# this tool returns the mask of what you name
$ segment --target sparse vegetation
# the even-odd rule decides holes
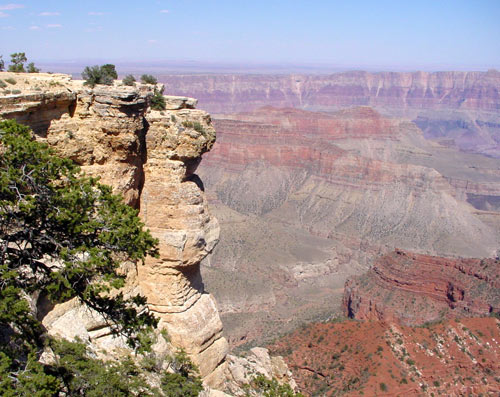
[[[141,77],[141,82],[145,84],[150,84],[155,85],[158,83],[157,79],[153,76],[149,74],[143,74]]]
[[[124,77],[122,81],[123,83],[123,85],[130,86],[134,86],[136,81],[135,77],[133,75],[129,74]]]
[[[259,396],[268,397],[304,397],[301,393],[294,392],[290,385],[286,384],[281,384],[275,379],[268,379],[263,375],[259,374],[253,379],[251,383],[251,387],[257,392]]]
[[[0,79],[0,88],[2,88],[2,89],[6,87],[7,87],[7,85],[4,81]]]
[[[4,59],[3,61],[3,56],[0,55],[0,72],[4,70],[5,66]]]
[[[14,78],[8,77],[10,78],[6,78],[5,81],[6,82],[12,85],[18,84],[17,83],[17,82]]]

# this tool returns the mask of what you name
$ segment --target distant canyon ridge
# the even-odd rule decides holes
[[[402,117],[415,122],[424,133],[425,137],[437,140],[443,144],[465,150],[500,158],[500,71],[492,70],[487,72],[382,72],[378,73],[355,71],[325,75],[305,74],[281,75],[219,74],[163,75],[158,79],[166,85],[167,91],[175,95],[188,95],[199,99],[200,107],[215,115],[252,111],[263,106],[288,107],[327,112],[353,106],[371,106],[384,115]]]

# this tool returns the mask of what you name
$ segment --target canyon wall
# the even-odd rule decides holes
[[[115,193],[122,194],[126,203],[140,210],[140,215],[146,226],[159,241],[160,258],[147,258],[145,265],[128,267],[127,295],[141,293],[147,298],[149,309],[160,318],[159,328],[167,330],[174,348],[183,348],[198,366],[206,382],[215,386],[223,380],[222,373],[228,346],[222,334],[222,325],[213,297],[205,292],[199,269],[199,263],[213,248],[218,241],[219,229],[217,220],[209,213],[201,181],[194,173],[203,153],[210,150],[215,140],[215,131],[206,112],[194,109],[196,100],[180,97],[166,97],[167,109],[161,112],[150,110],[149,105],[153,92],[153,86],[140,84],[135,87],[122,86],[117,82],[112,86],[85,87],[82,81],[72,81],[67,75],[25,74],[1,73],[2,78],[16,79],[16,92],[5,92],[0,98],[0,118],[13,118],[32,127],[37,139],[46,142],[62,155],[73,159],[87,174],[100,177],[102,182],[112,186]],[[101,321],[73,302],[67,302],[54,308],[45,315],[43,322],[50,332],[72,339],[76,334],[84,340],[96,342],[109,338]]]
[[[332,111],[351,106],[372,106],[384,114],[407,118],[415,122],[424,132],[425,136],[464,150],[477,152],[500,157],[500,125],[500,72],[493,70],[486,72],[415,72],[411,73],[383,72],[375,73],[356,71],[323,75],[175,75],[162,75],[160,79],[175,95],[195,95],[204,108],[215,114],[223,114],[253,110],[262,106],[291,107],[311,110]]]
[[[426,140],[418,126],[406,120],[385,117],[372,108],[363,106],[330,113],[312,112],[299,109],[264,107],[254,111],[225,115],[213,121],[218,133],[217,143],[206,156],[198,171],[205,183],[208,199],[222,226],[221,241],[210,258],[202,266],[205,282],[217,299],[230,343],[237,345],[299,326],[301,322],[327,319],[340,309],[345,278],[366,271],[376,257],[397,247],[428,254],[476,257],[495,255],[499,242],[497,213],[481,211],[489,207],[481,201],[472,206],[468,201],[473,193],[481,200],[492,202],[499,187],[498,160],[477,154],[467,154]]]
[[[359,320],[380,320],[408,325],[418,325],[447,318],[462,317],[487,316],[491,314],[500,314],[500,270],[499,261],[494,259],[469,259],[447,258],[423,255],[399,250],[378,258],[371,269],[364,275],[351,278],[346,282],[343,302],[345,315]]]

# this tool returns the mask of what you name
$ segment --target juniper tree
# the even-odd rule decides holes
[[[144,229],[136,210],[126,205],[119,196],[113,194],[110,187],[100,184],[97,179],[82,175],[79,168],[70,160],[60,158],[46,145],[33,140],[29,128],[10,120],[0,122],[0,340],[0,388],[6,391],[8,385],[18,391],[27,385],[33,386],[27,375],[48,386],[55,384],[54,375],[46,372],[37,359],[47,339],[42,326],[34,315],[26,298],[36,293],[46,295],[51,302],[61,302],[75,297],[102,315],[108,322],[113,333],[125,335],[131,346],[137,347],[139,332],[156,325],[156,319],[146,311],[138,314],[136,307],[145,305],[145,299],[139,296],[126,300],[121,293],[109,295],[110,290],[124,285],[124,276],[117,273],[118,266],[125,261],[142,262],[147,255],[157,255],[156,240]]]

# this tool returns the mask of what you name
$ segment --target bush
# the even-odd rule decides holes
[[[4,88],[8,86],[7,85],[4,81],[0,79],[0,88]]]
[[[0,72],[4,70],[5,66],[5,64],[3,60],[3,58],[4,57],[0,56]]]
[[[291,387],[287,384],[279,384],[275,378],[271,379],[266,378],[263,374],[259,374],[252,380],[250,384],[253,389],[257,392],[259,396],[270,397],[302,397],[302,393],[295,393]]]
[[[18,84],[17,83],[17,81],[15,79],[11,78],[6,78],[5,81],[6,82],[12,85]]]
[[[32,62],[27,65],[27,72],[30,73],[39,73],[40,71],[40,69],[35,67],[34,63]]]
[[[165,99],[163,95],[163,90],[159,90],[155,89],[154,94],[151,100],[151,109],[161,111],[166,109],[166,104]]]
[[[116,72],[114,69],[114,65],[107,64],[107,65],[100,66],[96,65],[91,67],[87,66],[82,73],[82,77],[85,81],[85,85],[92,87],[92,88],[99,84],[106,85],[112,85],[115,78]]]
[[[382,383],[379,384],[379,386],[382,392],[383,390],[384,392],[388,390],[387,386],[386,384],[382,382]]]
[[[136,81],[135,77],[133,75],[129,74],[124,77],[122,81],[124,85],[129,86],[134,86]]]
[[[141,82],[145,84],[150,84],[155,85],[157,84],[157,80],[154,76],[146,74],[143,74],[141,77]]]
[[[116,71],[115,65],[111,64],[106,64],[101,66],[101,71],[105,74],[109,76],[114,79],[118,79],[118,75]]]

